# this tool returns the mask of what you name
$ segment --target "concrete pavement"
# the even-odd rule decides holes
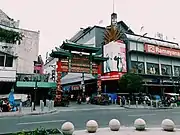
[[[56,109],[49,110],[46,106],[42,112],[40,109],[40,107],[36,107],[36,110],[35,111],[31,111],[31,108],[29,107],[24,107],[20,113],[19,111],[13,112],[0,112],[0,118],[9,117],[20,117],[26,115],[41,115],[51,113],[53,113],[57,111]]]
[[[135,119],[140,117],[144,119],[146,122],[148,127],[158,127],[160,126],[163,119],[168,118],[174,120],[177,126],[177,128],[180,128],[180,119],[179,114],[180,116],[180,110],[179,108],[175,109],[161,110],[157,110],[135,109],[119,109],[116,105],[111,107],[115,109],[111,109],[107,108],[111,106],[103,106],[89,105],[91,106],[85,105],[83,106],[79,105],[75,105],[77,106],[73,106],[74,110],[68,111],[59,111],[55,113],[43,115],[33,116],[11,117],[12,118],[5,117],[7,118],[0,118],[0,132],[7,132],[12,131],[10,132],[25,130],[32,130],[39,127],[52,128],[60,128],[62,124],[66,121],[70,121],[75,125],[75,129],[77,130],[81,129],[85,129],[86,122],[91,119],[97,120],[98,123],[100,127],[107,127],[110,120],[113,118],[120,120],[121,124],[122,125],[126,127],[132,127]],[[63,107],[59,109],[69,109],[65,107]],[[72,106],[68,107],[72,109]],[[84,107],[86,110],[83,110]]]
[[[149,128],[144,131],[137,131],[133,128],[126,128],[122,127],[124,128],[121,127],[119,131],[112,131],[108,128],[99,128],[95,134],[98,135],[121,135],[119,134],[126,135],[153,135],[151,134],[156,135],[178,135],[180,134],[180,130],[175,129],[175,131],[173,132],[167,132],[162,130],[162,128]],[[80,131],[76,131],[75,130],[74,135],[89,135],[93,133],[90,133],[86,132],[88,131],[82,130]]]

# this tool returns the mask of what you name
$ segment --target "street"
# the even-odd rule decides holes
[[[148,128],[149,127],[159,127],[163,119],[168,118],[169,118],[175,121],[176,125],[180,125],[180,108],[164,110],[162,109],[158,110],[136,109],[123,109],[118,106],[113,105],[107,106],[85,105],[78,105],[80,106],[65,108],[57,108],[60,110],[56,113],[36,116],[32,116],[14,117],[8,118],[8,117],[0,119],[0,133],[19,131],[26,130],[31,130],[35,129],[39,127],[52,128],[60,128],[62,124],[66,121],[70,121],[75,125],[75,129],[85,129],[85,124],[88,120],[93,119],[98,121],[99,125],[99,127],[107,127],[109,122],[112,118],[116,118],[120,120],[122,126],[133,126],[133,123],[135,119],[140,117],[144,119],[147,123]],[[72,108],[71,110],[69,109]]]

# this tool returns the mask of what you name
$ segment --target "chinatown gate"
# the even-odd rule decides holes
[[[101,73],[102,66],[101,66],[103,62],[107,60],[107,58],[101,57],[94,55],[92,55],[99,51],[100,51],[101,48],[96,47],[92,47],[78,44],[69,41],[63,42],[62,46],[60,48],[56,48],[56,51],[51,51],[53,52],[49,55],[54,58],[58,58],[57,65],[57,70],[56,68],[57,74],[57,84],[55,100],[55,104],[57,104],[61,102],[62,97],[62,93],[63,91],[61,86],[61,82],[62,74],[68,74],[69,72],[76,73],[81,73],[92,74],[97,80],[97,94],[100,94],[101,92],[101,77],[102,71]],[[82,95],[84,91],[85,93],[85,87],[83,86],[82,91],[83,89]]]

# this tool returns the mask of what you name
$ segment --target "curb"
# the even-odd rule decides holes
[[[56,108],[55,110],[44,112],[33,112],[27,113],[13,112],[8,112],[3,115],[0,115],[0,118],[7,117],[18,117],[19,116],[20,117],[28,115],[40,115],[49,114],[57,112]]]
[[[175,109],[171,107],[164,107],[154,108],[156,107],[150,108],[151,107],[147,108],[142,108],[130,107],[123,107],[126,109],[143,109],[154,110],[167,109]]]

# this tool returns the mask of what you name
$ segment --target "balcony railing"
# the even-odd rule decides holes
[[[38,74],[20,74],[18,75],[17,76],[17,81],[24,81],[28,82],[26,81],[32,82],[36,81],[41,82],[48,82],[49,75],[47,74],[42,74],[44,75]]]
[[[0,51],[14,56],[17,56],[16,48],[16,44],[12,44],[8,43],[0,42]]]

